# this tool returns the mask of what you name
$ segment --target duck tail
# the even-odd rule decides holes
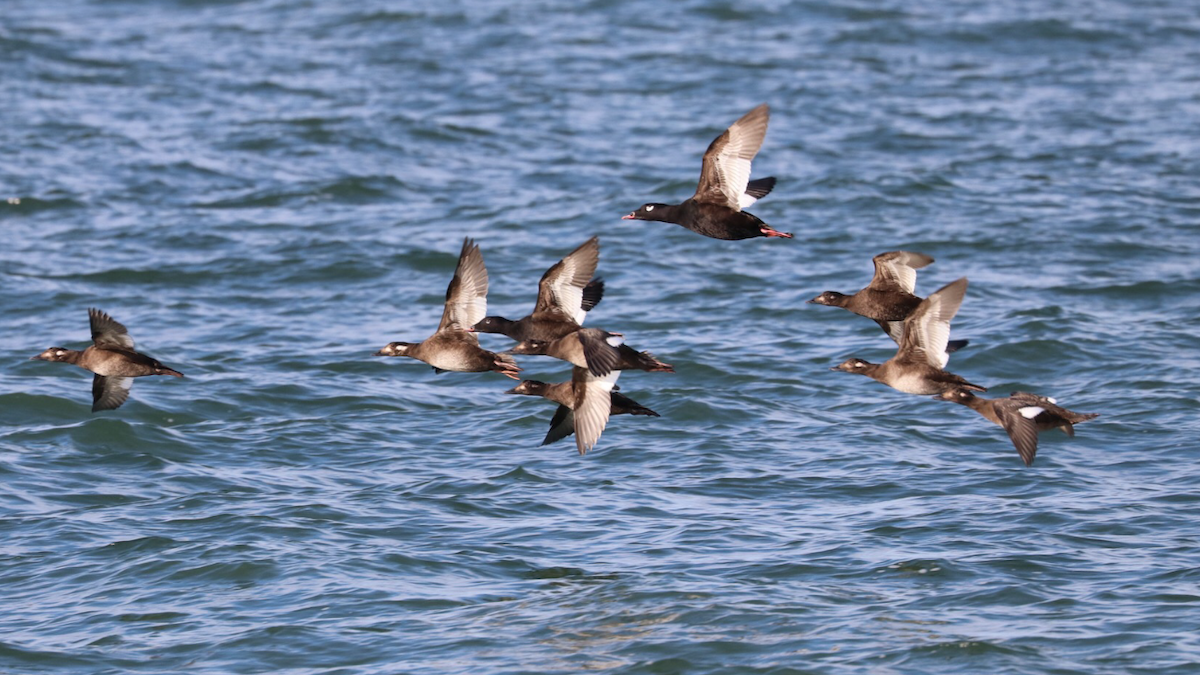
[[[663,372],[674,373],[675,371],[672,365],[660,361],[649,352],[639,352],[638,367],[643,370],[650,372]]]

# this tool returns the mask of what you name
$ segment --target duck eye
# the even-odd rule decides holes
[[[654,207],[653,205],[647,205],[644,209],[648,212],[653,211]]]

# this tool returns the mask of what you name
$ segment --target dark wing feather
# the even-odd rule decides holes
[[[776,177],[766,177],[749,181],[744,194],[755,200],[760,199],[770,193],[776,185]]]
[[[93,378],[93,384],[92,388],[93,400],[92,412],[115,409],[119,407],[127,400],[133,379],[128,377],[103,376],[96,374]]]
[[[129,335],[125,326],[113,319],[107,314],[99,309],[89,308],[88,312],[91,330],[91,340],[98,346],[116,346],[131,350],[135,348],[135,342]]]
[[[605,287],[604,279],[597,279],[591,280],[583,289],[581,307],[585,312],[589,312],[601,302]]]
[[[574,418],[573,411],[565,405],[559,405],[550,423],[550,427],[541,445],[547,445],[563,439],[575,433],[574,428]]]
[[[607,340],[613,335],[598,329],[581,329],[567,337],[578,339],[583,350],[585,362],[591,374],[598,377],[606,375],[614,370],[620,359],[620,353],[617,348],[610,344]]]
[[[1001,425],[1006,431],[1026,466],[1031,466],[1036,455],[1038,444],[1037,427],[1034,420],[1027,418],[1021,414],[1020,409],[1029,405],[1029,403],[1011,399],[996,399],[993,405]]]

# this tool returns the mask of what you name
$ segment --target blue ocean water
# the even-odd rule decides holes
[[[1200,481],[1197,409],[1200,339],[1200,10],[1188,3],[1069,0],[1055,2],[643,1],[390,3],[8,0],[0,18],[0,315],[0,673],[283,673],[287,674],[500,673],[1200,673]],[[490,273],[489,310],[514,318],[529,311],[542,271],[590,236],[599,235],[606,297],[587,320],[674,364],[677,374],[626,373],[621,390],[663,416],[613,418],[595,450],[581,458],[570,443],[539,447],[554,406],[501,393],[513,383],[495,374],[435,374],[417,361],[371,357],[381,345],[432,333],[463,236],[479,241]],[[922,295],[964,275],[971,284],[953,331],[971,341],[949,368],[1001,395],[1021,388],[1053,396],[1073,410],[1102,413],[1071,438],[1045,432],[1035,466],[1023,467],[1003,431],[971,411],[828,370],[851,355],[880,362],[895,349],[870,321],[803,302],[824,290],[852,291],[866,284],[876,252],[918,250],[938,259],[917,276]],[[703,148],[731,122],[761,101],[772,105],[771,126],[753,172],[780,182],[752,211],[795,240],[712,241],[672,225],[619,220],[645,201],[675,202],[692,194]],[[120,410],[92,415],[87,372],[26,359],[52,345],[83,346],[91,305],[126,323],[140,348],[188,376],[140,379]],[[557,382],[569,372],[560,362],[524,358],[526,376]]]

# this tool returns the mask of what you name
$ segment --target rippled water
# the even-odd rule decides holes
[[[1200,673],[1200,477],[1197,462],[1200,283],[1200,13],[1190,3],[1091,1],[970,3],[637,1],[385,3],[10,0],[0,21],[0,229],[0,358],[0,673],[45,673],[1015,673]],[[512,383],[494,374],[434,374],[419,362],[369,356],[389,340],[419,340],[434,329],[462,237],[478,239],[491,273],[490,310],[513,317],[529,311],[540,272],[591,235],[600,235],[607,296],[589,320],[676,365],[677,375],[627,373],[621,389],[663,417],[614,419],[594,452],[580,458],[569,443],[539,448],[552,405],[500,393]],[[1036,465],[1025,469],[1002,431],[969,410],[827,370],[850,355],[882,361],[892,347],[871,322],[803,302],[826,288],[852,292],[869,280],[872,254],[900,247],[938,258],[917,280],[922,294],[965,274],[972,282],[954,332],[973,341],[950,368],[1000,394],[1019,388],[1054,396],[1075,410],[1103,414],[1072,438],[1044,433]],[[780,183],[753,211],[796,240],[714,241],[670,225],[619,220],[644,201],[678,201],[692,192],[702,150],[732,120],[764,100],[773,122],[754,171]],[[86,307],[101,307],[129,326],[140,347],[188,376],[140,379],[121,410],[92,415],[86,372],[25,359],[49,346],[86,344]],[[564,379],[568,370],[549,359],[523,359],[529,377]]]

